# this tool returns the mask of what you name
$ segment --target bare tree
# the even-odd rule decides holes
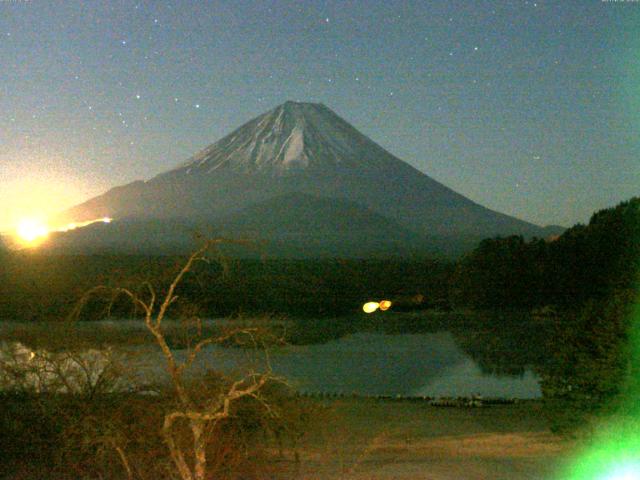
[[[205,480],[207,473],[207,446],[208,436],[217,423],[230,417],[232,404],[242,398],[251,397],[259,401],[269,410],[269,406],[260,395],[261,390],[268,382],[278,380],[272,373],[270,365],[266,356],[266,371],[261,373],[252,372],[240,379],[229,384],[218,394],[203,401],[196,396],[185,380],[185,373],[205,347],[229,341],[238,335],[247,335],[252,336],[258,332],[257,328],[246,327],[226,330],[219,334],[199,337],[196,342],[188,347],[184,360],[179,360],[170,346],[163,330],[163,321],[167,315],[167,310],[179,299],[175,291],[187,273],[191,271],[197,261],[207,261],[206,253],[223,243],[246,243],[221,239],[210,239],[191,255],[174,278],[163,296],[157,296],[151,283],[145,282],[146,293],[142,295],[127,288],[95,287],[86,294],[75,310],[77,315],[91,296],[106,292],[115,297],[121,295],[128,297],[143,313],[145,325],[154,338],[163,355],[175,398],[175,407],[165,413],[161,433],[170,453],[171,459],[182,480]],[[188,447],[179,438],[179,424],[188,426],[191,438]],[[132,473],[121,448],[118,452],[129,475]]]

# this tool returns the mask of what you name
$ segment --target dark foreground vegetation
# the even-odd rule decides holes
[[[165,412],[175,407],[175,399],[170,392],[160,392],[153,395],[101,393],[96,395],[4,392],[0,396],[0,449],[2,456],[0,463],[0,478],[49,479],[169,479],[174,469],[170,453],[160,432]],[[262,403],[250,398],[235,403],[229,419],[214,426],[206,432],[207,478],[240,479],[268,478],[278,472],[278,459],[285,454],[295,458],[297,444],[322,412],[310,401],[296,397],[281,388],[265,388],[261,401],[268,402],[270,411],[266,411]],[[222,387],[210,378],[207,386],[199,385],[197,390],[202,397],[219,395]],[[186,424],[177,426],[176,441],[186,447],[190,441],[190,431]]]
[[[204,318],[216,318],[242,314],[276,314],[300,317],[335,317],[359,311],[364,302],[387,297],[397,300],[397,309],[408,309],[447,306],[448,282],[454,265],[431,260],[411,261],[398,259],[380,260],[261,260],[226,259],[222,264],[215,261],[198,264],[180,286],[180,296]],[[1,256],[0,287],[0,318],[24,321],[60,320],[66,318],[84,293],[95,285],[124,286],[139,290],[144,281],[159,285],[167,284],[184,261],[184,257],[104,256],[47,256],[25,251]],[[130,318],[136,314],[134,307],[124,299],[105,310],[104,305],[96,304],[85,309],[83,320],[96,320],[107,317]]]
[[[246,316],[269,315],[271,340],[303,344],[322,342],[358,331],[405,333],[451,330],[459,344],[487,371],[518,374],[533,366],[541,376],[545,407],[555,430],[572,434],[625,404],[638,392],[629,385],[638,361],[632,357],[633,316],[640,259],[640,199],[634,199],[595,214],[588,225],[577,225],[556,238],[526,240],[521,237],[486,239],[471,253],[455,263],[427,260],[365,260],[269,261],[209,258],[210,262],[199,262],[178,282],[167,318],[237,318],[239,327]],[[177,464],[159,430],[171,407],[186,412],[184,400],[160,388],[154,395],[91,389],[80,394],[5,388],[0,398],[0,449],[3,453],[2,467],[15,478],[161,478]],[[186,259],[167,257],[113,256],[51,257],[35,253],[0,251],[0,319],[30,322],[73,318],[77,321],[148,317],[149,284],[160,292],[175,278]],[[268,478],[270,446],[297,441],[319,410],[312,403],[306,404],[280,384],[264,377],[260,397],[249,395],[236,401],[225,420],[211,424],[205,435],[210,478]],[[206,410],[206,400],[233,391],[233,381],[213,374],[191,392],[192,411]],[[365,300],[393,299],[395,315],[357,313]],[[176,423],[176,444],[185,448],[191,423]],[[102,284],[111,294],[86,296],[81,309],[76,308],[88,289]],[[182,336],[165,332],[168,348],[184,348]],[[223,331],[202,331],[196,322],[198,338],[225,336]]]
[[[638,298],[638,278],[640,262],[640,197],[614,207],[594,213],[588,225],[575,225],[553,241],[535,240],[527,242],[520,237],[484,240],[472,254],[459,262],[452,280],[451,302],[476,309],[493,308],[524,308],[548,319],[545,361],[537,366],[542,378],[543,393],[557,430],[571,432],[580,426],[589,428],[589,419],[595,419],[634,401],[629,396],[640,394],[640,390],[633,390],[628,386],[637,374],[637,345],[631,344],[640,319],[636,305]]]
[[[0,445],[4,447],[8,477],[67,478],[179,478],[183,480],[203,480],[213,478],[266,478],[268,460],[262,460],[262,450],[274,437],[281,452],[287,439],[297,441],[304,433],[311,409],[284,388],[285,380],[272,374],[267,353],[261,371],[249,369],[230,378],[211,368],[203,375],[191,375],[190,368],[205,348],[213,344],[236,343],[246,348],[264,348],[261,331],[249,326],[232,327],[213,332],[195,329],[186,348],[178,354],[165,333],[165,322],[172,305],[178,301],[177,289],[196,263],[207,261],[207,253],[220,242],[211,239],[188,258],[166,286],[160,289],[147,282],[143,294],[124,287],[97,286],[84,294],[71,314],[76,321],[95,298],[112,302],[124,297],[141,313],[146,330],[160,350],[167,381],[156,385],[128,370],[127,363],[110,347],[95,351],[87,350],[85,345],[71,343],[61,351],[36,351],[18,344],[4,345],[0,353],[0,401],[4,411]]]

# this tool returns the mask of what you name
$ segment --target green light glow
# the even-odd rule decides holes
[[[577,461],[560,478],[568,480],[620,480],[635,479],[640,480],[640,433],[638,429],[640,425],[634,421],[633,429],[627,425],[609,429],[599,434],[597,444],[588,451],[583,453]]]
[[[640,480],[640,302],[636,302],[631,314],[630,322],[631,328],[629,339],[629,375],[624,391],[625,402],[620,405],[616,419],[607,425],[602,426],[594,436],[592,445],[583,451],[558,478],[562,480]]]
[[[614,468],[603,480],[636,480],[640,479],[640,462],[636,461],[626,463]]]

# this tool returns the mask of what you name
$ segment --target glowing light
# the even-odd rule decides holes
[[[17,236],[21,242],[28,244],[32,244],[47,237],[49,231],[45,224],[42,221],[34,219],[23,219],[18,224],[16,231]]]
[[[627,401],[619,408],[623,416],[619,418],[614,417],[608,420],[607,424],[600,424],[592,444],[569,463],[565,472],[558,478],[569,480],[640,480],[640,410],[637,400],[640,396],[640,378],[636,377],[640,369],[640,302],[636,302],[631,314],[630,320],[631,328],[629,334],[631,349],[629,355],[630,374],[625,388]]]
[[[23,219],[17,225],[15,233],[18,240],[23,246],[32,247],[39,245],[50,233],[63,232],[67,232],[96,223],[102,223],[109,224],[114,220],[109,217],[102,217],[102,218],[81,222],[72,222],[58,228],[49,228],[43,221],[34,219]]]
[[[58,228],[53,231],[57,232],[66,232],[80,228],[96,223],[106,223],[106,224],[110,223],[114,220],[109,217],[103,217],[103,218],[91,220],[83,222],[78,223],[72,222],[62,227]]]
[[[604,477],[603,476],[602,480],[640,480],[640,462],[634,462],[622,465],[615,468]]]
[[[381,305],[377,302],[368,302],[363,305],[363,311],[366,313],[372,313],[376,311],[380,306]]]
[[[379,302],[379,308],[381,311],[385,311],[389,309],[392,305],[392,302],[388,300],[383,300]]]

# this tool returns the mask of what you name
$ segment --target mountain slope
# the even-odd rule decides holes
[[[88,253],[120,252],[125,253],[143,253],[150,250],[159,253],[186,253],[196,247],[198,235],[238,238],[258,241],[253,248],[236,250],[239,256],[251,256],[262,253],[272,256],[292,258],[325,257],[342,257],[401,256],[422,254],[429,249],[427,243],[418,235],[404,228],[395,222],[357,204],[343,200],[317,197],[299,193],[290,193],[251,205],[227,217],[208,223],[182,221],[178,219],[132,219],[116,220],[109,225],[97,224],[70,232],[54,235],[48,242],[49,251],[64,251],[70,248],[77,252]]]
[[[219,222],[249,206],[295,193],[353,202],[395,222],[407,230],[423,236],[454,238],[470,237],[477,238],[508,234],[543,235],[545,231],[537,226],[488,209],[471,201],[398,159],[364,135],[328,108],[320,104],[287,102],[255,118],[197,154],[181,165],[144,182],[139,181],[113,189],[67,211],[63,216],[65,221],[80,221],[101,217],[145,219],[183,219],[193,222]]]
[[[217,222],[223,229],[225,235],[244,238],[261,239],[265,241],[265,252],[278,256],[301,257],[322,256],[353,257],[390,255],[410,255],[416,253],[424,253],[427,243],[418,235],[404,228],[396,222],[352,202],[339,199],[324,198],[298,193],[291,193],[264,201],[250,206]]]

